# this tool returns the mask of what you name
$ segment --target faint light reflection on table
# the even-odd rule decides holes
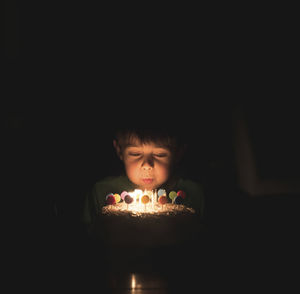
[[[167,287],[167,282],[162,278],[157,275],[144,273],[130,273],[114,277],[114,281],[112,287],[113,293],[122,293],[127,294],[131,293],[138,294],[168,294]]]

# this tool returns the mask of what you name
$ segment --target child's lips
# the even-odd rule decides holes
[[[148,184],[150,184],[154,181],[153,178],[144,178],[142,179],[143,183]]]

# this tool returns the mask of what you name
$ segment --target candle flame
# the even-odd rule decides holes
[[[157,193],[156,191],[146,190],[143,191],[139,189],[135,189],[134,191],[127,193],[133,198],[133,202],[129,205],[128,206],[128,210],[139,213],[146,212],[146,211],[149,213],[154,212],[160,210],[160,205],[157,204]],[[150,200],[148,204],[142,204],[141,199],[143,195],[148,195]]]

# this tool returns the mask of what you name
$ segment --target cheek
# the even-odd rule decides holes
[[[169,177],[170,171],[170,166],[168,165],[159,165],[158,167],[157,165],[156,171],[156,175],[158,179],[165,180]]]
[[[125,162],[125,166],[126,174],[129,175],[127,176],[132,178],[137,176],[138,174],[138,165],[131,162],[127,162],[126,164]]]

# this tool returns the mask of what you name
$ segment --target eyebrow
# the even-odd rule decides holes
[[[130,144],[129,144],[125,146],[125,148],[132,147],[138,148],[142,148],[142,145]],[[165,146],[161,145],[156,145],[153,147],[158,149],[159,148],[167,150],[169,150],[169,148]]]

